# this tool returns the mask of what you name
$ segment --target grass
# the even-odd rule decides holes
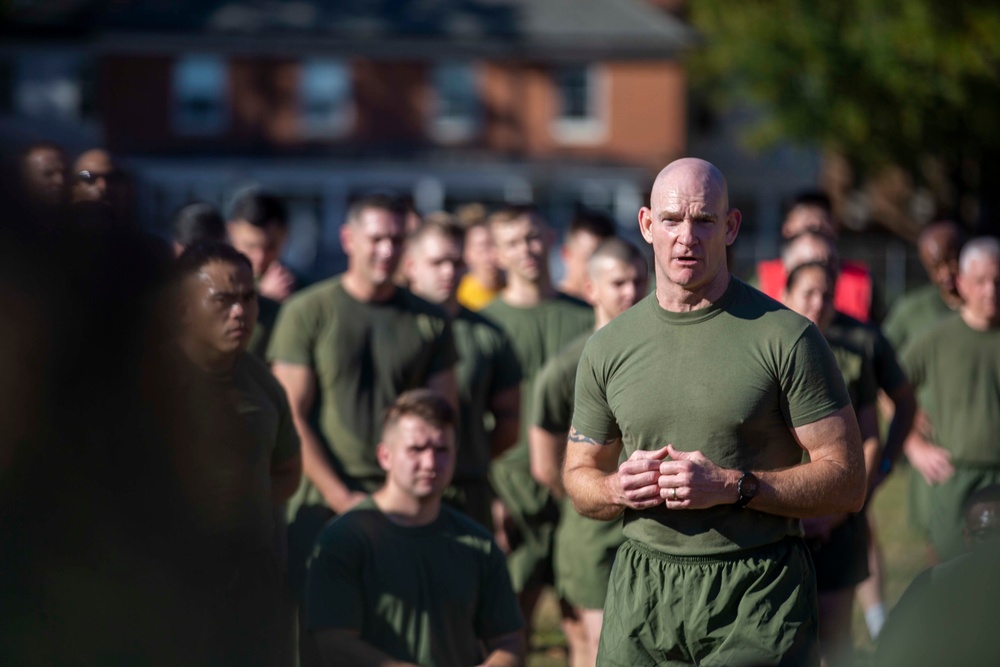
[[[877,528],[885,559],[885,600],[888,608],[895,604],[910,582],[925,566],[925,547],[922,539],[911,529],[907,517],[907,490],[910,470],[903,468],[892,475],[876,494],[869,514]],[[528,667],[562,667],[566,665],[565,642],[560,631],[558,603],[550,591],[542,597],[536,614],[531,653],[528,660]],[[872,647],[860,609],[856,606],[853,623],[855,642],[860,658],[871,652]]]

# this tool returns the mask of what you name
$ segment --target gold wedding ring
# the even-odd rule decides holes
[[[677,496],[676,487],[671,487],[672,497],[671,495],[671,500],[675,501],[677,500]]]

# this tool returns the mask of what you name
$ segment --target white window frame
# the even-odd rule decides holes
[[[352,69],[349,61],[336,58],[312,58],[301,61],[299,92],[300,111],[299,115],[301,136],[308,139],[337,139],[345,136],[353,129],[356,112]],[[307,113],[310,73],[313,68],[318,71],[325,67],[338,71],[344,83],[343,102],[340,109],[335,109],[328,118],[320,119],[313,118]]]
[[[217,136],[225,133],[230,126],[230,96],[229,63],[225,57],[212,54],[191,54],[178,58],[173,64],[171,93],[172,101],[172,125],[175,132],[182,136]],[[217,116],[209,119],[196,119],[188,115],[185,109],[185,99],[191,91],[198,94],[210,93],[218,108]],[[184,79],[191,76],[184,68],[208,65],[217,68],[216,75],[207,82],[197,82],[196,88],[202,88],[205,90],[186,91],[182,89],[188,87],[192,81]]]
[[[433,63],[429,79],[432,97],[428,131],[431,137],[440,143],[459,143],[468,141],[478,136],[482,128],[482,101],[480,96],[481,84],[480,69],[476,63],[455,61]],[[467,68],[471,83],[471,91],[475,106],[470,115],[445,115],[441,109],[441,99],[437,74],[444,67]]]
[[[606,141],[610,86],[606,69],[598,63],[585,64],[586,70],[588,99],[588,116],[584,118],[570,118],[562,116],[562,92],[558,79],[558,69],[552,70],[552,88],[554,100],[553,117],[551,128],[552,135],[559,143],[569,145],[583,145],[600,143]]]

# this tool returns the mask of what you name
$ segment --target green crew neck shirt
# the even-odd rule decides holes
[[[803,452],[790,429],[825,418],[851,402],[832,352],[817,328],[800,316],[733,277],[722,298],[705,308],[683,313],[665,311],[652,294],[594,334],[586,345],[577,373],[573,426],[582,434],[599,441],[622,438],[624,459],[637,450],[656,450],[669,443],[683,451],[700,451],[717,465],[729,469],[763,471],[778,470],[801,464]],[[668,510],[662,505],[647,511],[625,510],[625,536],[675,555],[711,555],[764,546],[801,532],[800,521],[726,504],[700,510]]]
[[[955,313],[943,300],[936,285],[930,284],[911,291],[904,295],[894,304],[883,325],[885,335],[899,354],[903,353],[906,347],[923,333],[945,318]]]
[[[482,478],[487,475],[491,458],[491,429],[487,423],[492,401],[497,395],[518,385],[521,380],[520,364],[505,333],[492,321],[464,307],[460,307],[452,325],[459,359],[456,370],[460,411],[459,416],[458,447],[455,475],[456,480]]]
[[[404,391],[425,386],[430,377],[453,366],[457,359],[452,331],[443,310],[398,287],[385,302],[361,302],[349,295],[343,286],[341,277],[335,277],[312,286],[292,296],[282,307],[268,351],[268,360],[309,367],[316,375],[316,395],[313,412],[310,416],[326,446],[328,462],[351,489],[363,490],[362,480],[382,479],[384,473],[377,461],[375,452],[379,437],[383,412]],[[321,496],[314,489],[306,494],[305,502],[322,503]]]
[[[480,642],[523,629],[524,622],[508,576],[504,555],[485,529],[455,510],[443,505],[439,517],[427,526],[405,527],[390,521],[371,497],[327,526],[319,537],[309,567],[305,612],[307,629],[341,628],[359,630],[361,639],[397,660],[411,662],[427,667],[467,667],[481,663],[485,656]]]
[[[528,467],[529,455],[527,440],[527,432],[531,414],[535,379],[544,364],[578,336],[593,329],[594,324],[593,309],[582,302],[560,292],[554,297],[532,307],[517,307],[507,304],[502,297],[496,298],[480,312],[506,331],[519,361],[523,378],[521,386],[521,424],[519,441],[503,458]]]
[[[1000,328],[980,332],[969,327],[959,314],[954,314],[930,329],[912,343],[903,356],[903,362],[920,397],[921,407],[925,410],[932,425],[936,443],[951,452],[952,462],[969,465],[1000,465]]]

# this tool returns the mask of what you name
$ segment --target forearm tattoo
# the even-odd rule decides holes
[[[569,442],[588,444],[598,446],[608,446],[614,444],[618,439],[617,437],[606,440],[599,440],[591,438],[580,433],[573,427],[571,427],[568,437]]]

